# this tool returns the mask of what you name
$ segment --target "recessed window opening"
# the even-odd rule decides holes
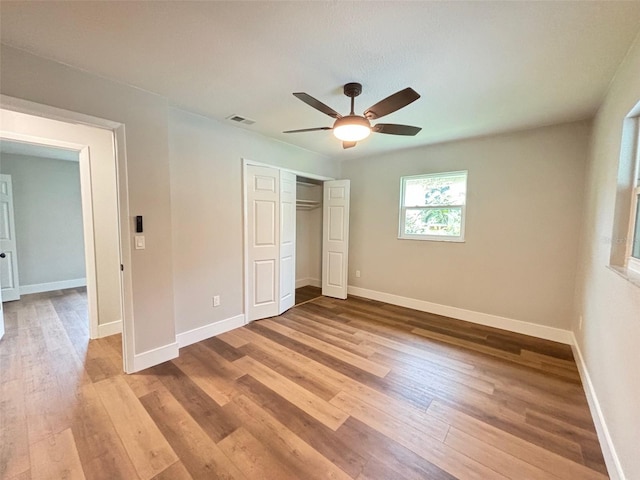
[[[467,171],[450,172],[401,177],[400,217],[399,222],[399,239],[464,242],[466,204]]]

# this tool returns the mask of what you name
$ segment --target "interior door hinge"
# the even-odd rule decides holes
[[[120,270],[123,271],[124,271],[124,268],[123,264],[120,264]]]

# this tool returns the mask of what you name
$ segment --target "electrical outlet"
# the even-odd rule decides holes
[[[581,314],[579,317],[579,328],[580,332],[582,329],[583,321],[583,317]]]
[[[360,270],[356,270],[355,273],[356,278],[360,278],[361,277],[361,273]]]
[[[220,305],[220,297],[221,296],[217,295],[213,297],[213,307],[216,307]]]

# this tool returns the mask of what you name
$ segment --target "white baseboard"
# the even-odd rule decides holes
[[[395,305],[444,316],[527,335],[571,345],[574,338],[571,331],[527,322],[494,315],[430,302],[396,295],[348,285],[348,293],[354,295]]]
[[[86,278],[80,278],[78,279],[74,279],[62,281],[27,285],[21,285],[19,288],[20,295],[25,295],[72,288],[86,286]]]
[[[134,356],[133,367],[132,371],[128,373],[134,373],[151,367],[173,359],[178,357],[179,354],[178,349],[178,342],[173,342],[173,343],[147,351]]]
[[[319,279],[311,278],[307,277],[309,278],[297,279],[296,282],[296,287],[294,288],[299,288],[310,285],[313,286],[320,288],[321,286],[321,280]]]
[[[100,338],[120,333],[122,333],[122,321],[118,320],[104,324],[98,324],[98,338]]]
[[[609,475],[612,480],[625,480],[625,476],[620,461],[616,452],[597,397],[595,389],[592,382],[578,343],[572,331],[573,342],[572,348],[590,410],[594,423]]]
[[[176,335],[177,341],[179,348],[182,348],[192,344],[234,329],[245,325],[245,318],[244,313],[236,316],[193,329]]]

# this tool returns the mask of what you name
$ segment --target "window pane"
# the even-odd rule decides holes
[[[422,235],[445,236],[460,236],[461,232],[462,209],[458,207],[454,208],[406,209],[404,234],[409,235]]]
[[[640,194],[636,201],[636,214],[635,225],[634,242],[632,250],[632,256],[636,258],[640,259]]]
[[[466,190],[466,173],[460,173],[458,174],[442,176],[436,175],[425,178],[408,178],[405,180],[404,199],[404,205],[408,207],[415,206],[432,206],[461,205],[465,204]]]

